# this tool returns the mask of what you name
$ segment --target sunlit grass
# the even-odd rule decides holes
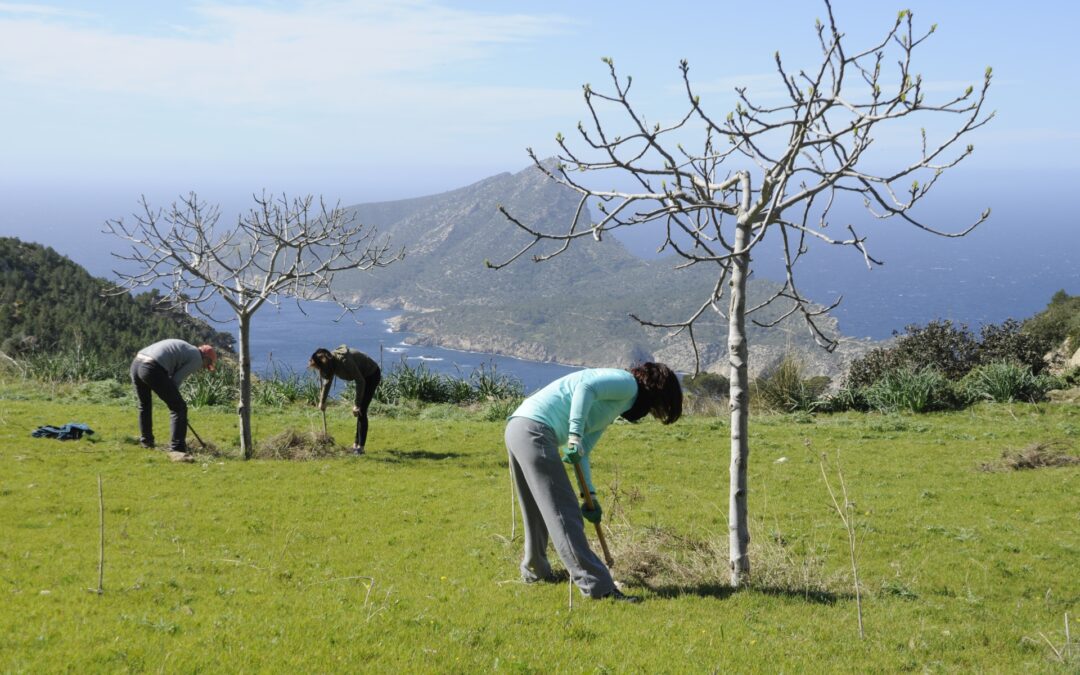
[[[754,583],[733,594],[726,573],[728,439],[725,419],[694,417],[667,428],[653,423],[613,426],[594,455],[594,472],[605,508],[617,572],[647,602],[636,607],[585,601],[564,584],[528,586],[516,582],[522,525],[513,523],[501,421],[487,421],[485,408],[375,409],[366,456],[298,461],[243,461],[205,456],[194,464],[176,464],[135,444],[136,413],[122,390],[0,384],[0,671],[285,671],[474,672],[478,671],[805,672],[932,670],[1069,672],[1079,657],[1061,663],[1041,636],[1063,646],[1065,613],[1080,615],[1078,467],[988,472],[979,467],[1034,442],[1061,442],[1073,454],[1080,452],[1080,410],[1074,405],[982,405],[960,413],[921,415],[758,416],[752,423],[750,471]],[[823,486],[816,452],[837,452],[853,503],[867,638],[858,640],[846,534]],[[286,431],[321,433],[322,418],[314,407],[287,406],[254,412],[255,441]],[[199,435],[226,451],[237,447],[235,412],[205,407],[190,415]],[[34,426],[84,421],[98,432],[88,440],[68,443],[29,437]],[[105,594],[95,595],[98,560],[98,474],[104,485],[106,536]],[[345,404],[327,411],[330,434],[347,445],[356,423]],[[167,437],[168,415],[157,402],[158,437]],[[644,556],[655,561],[651,574],[634,567]]]

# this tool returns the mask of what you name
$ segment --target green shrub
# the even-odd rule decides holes
[[[427,403],[465,404],[480,401],[495,401],[503,399],[522,397],[524,390],[523,384],[515,377],[499,374],[494,365],[477,367],[468,377],[459,377],[431,372],[423,362],[413,367],[403,360],[384,373],[382,381],[376,392],[376,399],[386,404],[396,404],[402,401],[416,401]],[[351,397],[354,389],[349,388],[343,397]]]
[[[127,364],[105,360],[96,352],[85,351],[79,345],[54,352],[41,351],[29,354],[24,361],[26,375],[33,379],[48,382],[84,382],[111,379],[120,380],[127,374]]]
[[[918,413],[957,407],[960,402],[948,379],[940,372],[931,368],[916,371],[905,369],[891,370],[865,390],[866,401],[870,407],[883,412],[906,411]]]
[[[810,378],[803,378],[803,365],[791,355],[784,357],[774,370],[756,380],[751,390],[761,405],[769,409],[784,412],[813,411],[819,406],[819,400],[829,384],[829,379],[820,377]]]
[[[215,371],[200,370],[185,379],[181,387],[181,394],[190,407],[204,407],[226,405],[236,401],[238,393],[237,374],[233,368],[223,368]]]
[[[255,380],[253,384],[253,400],[259,404],[278,406],[300,402],[312,406],[316,405],[319,399],[321,384],[319,377],[312,370],[297,374],[292,368],[283,369],[275,365],[269,377]]]
[[[864,388],[843,387],[821,401],[818,410],[824,412],[866,411],[870,408]]]
[[[482,364],[471,373],[469,381],[477,400],[488,401],[522,397],[524,393],[524,385],[518,378],[508,375],[498,374],[496,365],[492,362],[486,366]]]
[[[1047,365],[1044,355],[1058,345],[1034,334],[1023,331],[1021,323],[1013,319],[1008,319],[999,325],[991,324],[983,326],[980,335],[981,340],[977,350],[977,360],[980,366],[984,366],[1007,361],[1011,361],[1022,365],[1036,375],[1043,371]]]
[[[715,373],[701,372],[696,375],[683,378],[682,383],[684,392],[689,395],[711,398],[725,398],[729,396],[730,382],[726,377]]]
[[[979,342],[965,324],[955,325],[950,320],[936,320],[924,326],[910,325],[905,328],[905,334],[897,336],[893,346],[876,349],[865,356],[853,361],[844,384],[851,387],[863,387],[873,385],[888,373],[929,369],[936,371],[948,379],[959,379],[979,363]]]
[[[971,400],[992,400],[998,402],[1025,401],[1040,401],[1049,389],[1054,388],[1055,382],[1053,378],[1036,376],[1028,366],[1009,361],[999,361],[974,369],[964,380],[962,384]]]
[[[1056,347],[1069,337],[1074,348],[1080,345],[1080,296],[1070,296],[1063,290],[1059,290],[1052,298],[1046,309],[1042,312],[1024,322],[1023,327],[1024,332],[1030,334],[1038,343]]]

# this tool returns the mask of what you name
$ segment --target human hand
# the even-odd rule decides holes
[[[577,464],[581,461],[582,453],[580,446],[581,442],[577,435],[571,434],[569,437],[568,446],[561,451],[562,461],[568,464]]]
[[[359,416],[361,411],[359,407],[354,405],[352,409],[352,414],[355,418]]]
[[[593,509],[588,509],[586,504],[583,503],[581,507],[583,517],[588,521],[595,524],[599,524],[601,522],[602,514],[602,509],[598,501],[593,496]]]

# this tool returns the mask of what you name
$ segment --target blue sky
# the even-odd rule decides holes
[[[709,108],[724,112],[733,106],[732,88],[740,83],[765,96],[778,85],[771,56],[778,49],[788,65],[811,67],[818,53],[813,28],[825,5],[811,0],[759,2],[468,2],[355,0],[35,2],[0,2],[0,127],[5,132],[0,152],[0,230],[57,246],[74,232],[97,231],[104,219],[129,214],[143,192],[159,203],[193,189],[228,208],[245,206],[254,190],[321,194],[345,204],[423,195],[461,186],[498,172],[519,170],[527,164],[525,146],[552,155],[556,131],[571,132],[586,113],[579,93],[584,82],[600,84],[607,75],[600,57],[611,56],[623,74],[634,75],[635,101],[656,120],[671,118],[683,110],[677,61],[689,58],[694,81]],[[1074,47],[1080,10],[1070,3],[968,1],[895,3],[836,0],[834,13],[852,45],[868,45],[879,38],[904,6],[913,10],[918,25],[939,24],[917,65],[927,83],[951,92],[979,82],[987,64],[995,68],[989,103],[999,117],[972,137],[977,153],[958,172],[973,181],[983,170],[1016,177],[1016,191],[1032,176],[1080,169],[1080,132],[1073,120],[1080,90]]]

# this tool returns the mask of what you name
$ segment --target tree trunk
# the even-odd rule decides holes
[[[749,272],[750,256],[746,248],[751,238],[751,224],[748,212],[749,180],[744,178],[743,190],[744,204],[738,219],[734,246],[736,254],[733,259],[730,290],[728,345],[731,425],[730,434],[729,537],[729,561],[732,587],[738,587],[750,578],[750,562],[748,554],[749,535],[747,505],[747,464],[749,455],[748,432],[749,384],[748,371],[748,349],[745,324],[747,279]]]
[[[246,313],[240,313],[238,317],[239,329],[239,359],[240,363],[239,394],[239,401],[238,410],[240,434],[240,446],[243,459],[249,459],[253,452],[250,414],[251,410],[251,362],[249,336],[251,315]]]

